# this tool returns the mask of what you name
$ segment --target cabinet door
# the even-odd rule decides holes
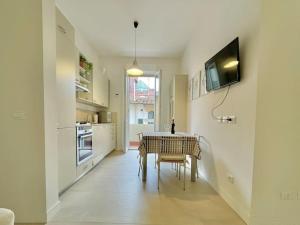
[[[95,125],[97,126],[93,126],[93,148],[95,157],[98,158],[102,159],[104,157],[103,142],[103,136],[102,138],[103,131],[103,127],[100,125]]]
[[[103,101],[102,98],[102,87],[101,82],[102,84],[102,78],[100,73],[95,71],[95,73],[93,75],[93,103],[100,105],[101,105],[102,101]]]
[[[102,98],[102,104],[104,107],[108,107],[109,103],[109,81],[105,76],[102,81],[102,94],[101,92]]]
[[[108,123],[107,130],[107,135],[108,133],[107,142],[107,154],[114,150],[115,148],[116,139],[115,138],[115,124],[111,124],[113,123],[109,124]]]
[[[56,48],[57,52],[56,61],[56,80],[57,84],[56,88],[57,96],[58,117],[58,121],[57,128],[71,127],[75,125],[76,119],[76,102],[75,87],[74,80],[75,82],[76,64],[76,52],[74,44],[70,38],[72,32],[70,26],[66,25],[69,22],[65,21],[60,21],[64,19],[61,15],[59,18],[58,16],[57,26],[58,28],[56,32]]]
[[[109,92],[108,83],[109,85],[108,80],[105,75],[102,74],[98,72],[96,72],[93,77],[93,103],[100,105],[104,107],[108,107],[108,97],[109,95],[108,90]]]
[[[116,134],[116,124],[112,124],[112,138],[111,136],[112,140],[112,150],[116,149],[116,141],[117,143]]]
[[[104,124],[103,126],[104,130],[103,137],[103,146],[105,157],[110,151],[110,135],[109,124]]]
[[[78,49],[76,47],[75,50],[76,64],[75,70],[76,68],[75,72],[76,76],[75,74],[76,80],[78,82],[80,82],[80,73],[79,62],[80,54]]]
[[[93,148],[95,156],[97,159],[96,161],[98,161],[102,159],[107,155],[108,149],[108,140],[109,134],[107,133],[106,124],[101,124],[93,126]]]
[[[58,171],[59,185],[59,189],[60,193],[62,191],[74,182],[76,178],[76,134],[75,127],[73,128],[69,128],[57,129],[58,141]]]

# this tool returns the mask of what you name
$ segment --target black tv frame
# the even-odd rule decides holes
[[[211,58],[207,61],[205,63],[205,74],[207,75],[207,69],[208,65],[209,65],[216,60],[214,59],[217,58],[220,53],[229,46],[235,42],[237,42],[237,50],[238,48],[237,55],[237,59],[239,62],[237,66],[237,79],[234,81],[221,86],[217,88],[215,88],[208,90],[207,87],[207,76],[206,77],[206,90],[209,92],[221,89],[225,87],[230,86],[236,83],[240,82],[241,78],[240,69],[240,60],[239,41],[239,37],[236,38],[228,44]]]

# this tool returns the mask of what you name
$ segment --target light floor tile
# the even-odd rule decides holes
[[[190,174],[188,170],[187,174],[186,185],[186,191],[183,191],[182,184],[182,180],[176,178],[174,169],[172,169],[170,164],[162,164],[160,191],[157,190],[157,171],[154,167],[154,157],[149,156],[148,165],[148,173],[147,182],[143,183],[137,175],[138,169],[137,151],[129,151],[128,153],[114,152],[107,157],[94,169],[68,190],[60,199],[61,203],[52,211],[48,225],[161,225],[246,225],[241,219],[204,180],[198,179],[195,183],[190,182]]]

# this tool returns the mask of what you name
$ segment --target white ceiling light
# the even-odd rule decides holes
[[[127,74],[130,76],[142,76],[144,73],[142,69],[140,69],[140,67],[138,65],[136,57],[136,31],[139,23],[137,22],[139,21],[134,21],[135,37],[135,57],[133,63],[133,65],[128,69],[127,70]]]

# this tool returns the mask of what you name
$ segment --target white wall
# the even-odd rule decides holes
[[[254,164],[253,191],[253,196],[252,225],[285,225],[300,224],[300,165],[299,161],[300,157],[300,144],[299,140],[300,132],[300,124],[299,120],[300,110],[299,98],[300,94],[300,78],[299,73],[300,51],[300,29],[299,25],[300,17],[300,2],[291,0],[282,1],[278,0],[264,0],[263,3],[260,53],[258,73],[258,85],[256,121],[256,130]]]
[[[143,124],[130,124],[129,127],[129,141],[137,141],[135,142],[139,141],[139,136],[136,134],[143,132],[153,132],[154,130],[154,125],[152,124],[153,125]]]
[[[191,132],[205,136],[206,145],[202,145],[202,159],[200,162],[200,169],[202,174],[214,188],[243,219],[248,223],[250,214],[252,191],[252,180],[254,140],[256,97],[257,67],[257,61],[258,23],[260,7],[258,1],[238,0],[231,0],[229,1],[217,1],[214,3],[208,3],[211,10],[202,11],[199,8],[199,13],[202,13],[205,20],[199,22],[199,27],[203,27],[203,29],[196,31],[190,42],[186,48],[182,60],[182,72],[189,74],[189,79],[191,79],[193,74],[204,68],[204,63],[231,41],[238,36],[240,40],[241,73],[242,79],[240,83],[231,87],[228,97],[223,106],[216,111],[216,114],[225,115],[233,115],[237,116],[237,123],[233,125],[220,124],[213,120],[211,116],[211,110],[218,102],[220,98],[224,96],[226,89],[214,92],[188,103],[188,125]],[[228,175],[233,175],[235,179],[234,185],[228,181]]]
[[[100,62],[106,69],[108,78],[110,79],[110,111],[117,112],[118,116],[117,131],[117,149],[123,149],[124,125],[124,85],[125,67],[132,63],[133,59],[129,57],[101,57]],[[138,62],[146,68],[153,70],[162,70],[161,89],[161,113],[160,122],[161,127],[164,127],[164,124],[169,124],[168,118],[169,112],[169,87],[172,79],[174,75],[178,73],[179,69],[179,59],[157,58],[138,58]]]
[[[0,121],[1,125],[0,134],[1,139],[0,176],[0,206],[12,209],[16,215],[16,223],[46,223],[47,207],[57,200],[54,192],[45,193],[53,185],[48,183],[52,181],[54,186],[58,183],[55,177],[55,167],[53,173],[49,173],[50,167],[54,165],[56,145],[55,137],[52,144],[52,139],[55,135],[55,124],[50,124],[52,120],[56,122],[55,115],[49,117],[49,113],[55,111],[53,100],[55,96],[51,89],[55,81],[55,42],[53,43],[53,5],[53,1],[48,1],[46,6],[44,1],[30,0],[25,1],[13,0],[0,1],[0,27],[6,32],[1,32],[1,38],[0,47],[1,51],[0,62],[1,74],[0,91],[1,112]],[[53,149],[54,154],[48,158]],[[44,49],[46,43],[51,44]],[[44,104],[49,104],[45,109]],[[44,90],[44,82],[47,83]],[[47,38],[43,39],[48,34]]]

